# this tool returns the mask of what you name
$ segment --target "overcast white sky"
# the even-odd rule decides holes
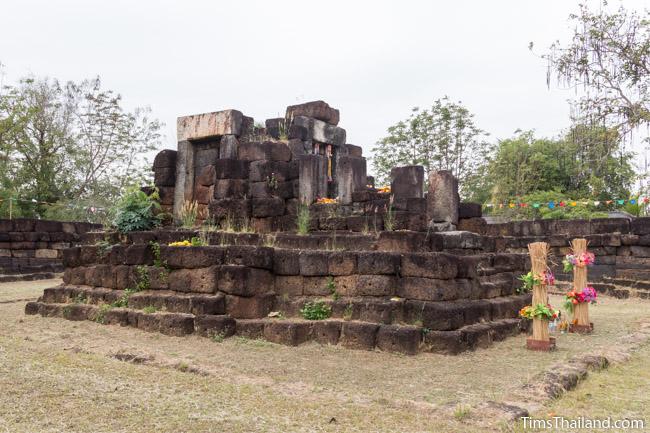
[[[462,0],[338,1],[240,0],[222,1],[120,0],[102,1],[80,0],[3,0],[0,30],[0,61],[5,65],[6,83],[28,74],[75,80],[101,75],[105,87],[122,93],[127,107],[150,106],[156,116],[166,123],[166,148],[175,148],[175,117],[235,107],[259,121],[282,114],[287,105],[321,98],[341,110],[341,126],[347,129],[349,143],[363,145],[366,155],[389,126],[408,116],[413,106],[426,106],[444,95],[463,102],[476,116],[476,123],[495,139],[509,137],[517,128],[537,130],[540,135],[556,135],[568,126],[568,99],[573,93],[545,85],[545,63],[526,48],[532,40],[539,54],[555,39],[566,39],[570,32],[567,16],[577,10],[577,0]],[[625,7],[643,9],[650,1],[626,0]]]

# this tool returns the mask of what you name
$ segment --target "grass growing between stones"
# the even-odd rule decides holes
[[[477,409],[455,415],[457,408],[471,407],[488,399],[497,401],[555,362],[608,345],[610,341],[633,330],[640,319],[649,317],[649,301],[605,298],[590,311],[597,330],[592,336],[559,335],[557,352],[541,353],[525,351],[525,335],[507,339],[488,348],[455,356],[428,354],[405,356],[380,352],[357,351],[308,343],[298,347],[279,346],[269,342],[232,337],[215,344],[203,337],[171,337],[130,328],[23,315],[25,302],[0,303],[0,413],[0,431],[150,432],[285,431],[393,431],[478,432],[511,430],[517,426],[504,426],[487,421]],[[642,404],[646,382],[639,382],[621,377],[619,381],[589,390],[591,404],[618,395],[610,407],[604,406],[604,412]],[[9,291],[16,300],[35,295],[33,283],[0,284],[0,295]],[[585,383],[557,403],[582,391],[595,380],[611,373],[592,373]],[[650,357],[650,351],[638,352],[640,370]],[[147,361],[137,364],[116,359],[118,352],[121,359],[142,359]],[[565,407],[579,412],[578,399]],[[558,305],[560,297],[553,297],[550,302]],[[41,289],[53,284],[41,282]]]

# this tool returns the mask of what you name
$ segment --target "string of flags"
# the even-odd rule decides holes
[[[530,202],[510,201],[503,203],[487,203],[484,205],[488,208],[527,208],[529,207],[537,209],[543,207],[547,207],[550,209],[575,207],[580,205],[587,206],[591,205],[595,207],[608,206],[612,205],[619,206],[625,205],[626,203],[631,205],[640,204],[647,205],[650,201],[650,197],[644,196],[640,196],[636,198],[588,201],[584,200],[566,200],[543,202]]]

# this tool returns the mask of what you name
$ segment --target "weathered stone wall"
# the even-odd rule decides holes
[[[10,279],[9,274],[13,279],[22,278],[45,278],[50,277],[52,272],[63,272],[62,255],[62,250],[76,244],[80,241],[81,235],[91,230],[95,230],[101,227],[100,225],[77,222],[65,222],[29,219],[0,219],[0,277]]]
[[[517,312],[529,300],[529,296],[515,294],[516,277],[525,271],[526,255],[481,253],[478,234],[454,232],[427,237],[426,233],[396,232],[374,235],[351,234],[335,239],[322,235],[299,236],[288,233],[273,235],[212,232],[209,237],[210,246],[184,247],[165,246],[169,242],[194,236],[196,232],[159,230],[129,234],[126,239],[115,234],[91,233],[84,235],[85,245],[67,249],[62,253],[66,269],[62,286],[46,290],[39,302],[27,305],[27,313],[66,317],[75,320],[88,319],[177,335],[196,333],[202,335],[226,332],[288,344],[298,344],[310,340],[360,349],[376,348],[412,354],[421,351],[452,353],[483,346],[519,331]],[[331,319],[324,321],[304,321],[299,312],[307,303],[320,300],[332,309]],[[100,312],[98,305],[114,303],[136,286],[142,290],[128,297],[128,308],[113,308]],[[100,239],[115,243],[110,249],[93,244]],[[146,308],[157,308],[158,314],[148,314],[142,311]],[[282,319],[266,318],[273,311]],[[159,244],[159,257],[155,253],[154,242]],[[452,254],[434,249],[445,249]]]
[[[487,224],[480,218],[461,220],[460,228],[483,234],[496,240],[495,252],[515,252],[524,253],[529,243],[539,241],[549,242],[551,249],[551,260],[557,276],[568,280],[572,277],[561,272],[561,261],[564,255],[570,252],[570,240],[581,236],[589,240],[588,249],[596,255],[596,263],[589,268],[589,281],[602,281],[607,278],[617,278],[633,280],[650,280],[650,218],[612,218],[585,220],[548,220],[520,221],[498,224]]]

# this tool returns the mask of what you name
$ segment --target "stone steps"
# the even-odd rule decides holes
[[[126,308],[115,308],[105,309],[97,305],[68,303],[47,303],[38,301],[26,303],[25,314],[39,314],[45,317],[61,317],[70,320],[89,320],[108,325],[130,326],[149,332],[159,332],[167,335],[182,336],[193,334],[221,339],[234,335],[250,338],[261,338],[275,343],[295,346],[311,341],[323,344],[340,344],[347,348],[369,350],[375,349],[412,355],[421,352],[455,354],[468,350],[487,347],[494,342],[523,331],[525,322],[518,319],[507,319],[470,325],[453,331],[432,331],[424,327],[379,324],[361,321],[333,319],[318,321],[271,319],[252,319],[236,320],[227,315],[202,314],[198,315],[169,312],[147,313],[141,310]]]
[[[4,275],[0,275],[0,283],[8,282],[25,281],[34,281],[38,280],[59,278],[61,277],[61,273],[49,272],[33,272],[35,273],[14,274]]]
[[[624,299],[637,297],[643,299],[650,299],[650,282],[616,278],[605,277],[603,283],[588,283],[596,290],[598,294],[610,296],[621,299]],[[563,294],[572,288],[572,282],[556,282],[556,286],[559,290],[558,293]]]
[[[322,302],[331,308],[332,318],[337,319],[359,320],[366,322],[382,324],[408,324],[422,327],[435,331],[447,331],[482,322],[492,321],[517,317],[520,309],[530,303],[530,295],[515,295],[513,296],[488,299],[436,302],[409,300],[398,298],[343,297],[337,299],[311,296],[284,298],[278,295],[274,307],[275,311],[286,317],[301,317],[300,310],[309,302]]]
[[[218,315],[226,313],[225,296],[221,294],[214,295],[181,293],[172,291],[147,290],[134,293],[128,297],[128,307],[135,309],[143,309],[147,307],[153,307],[159,311],[199,315],[204,314]],[[62,304],[77,303],[96,305],[111,304],[118,301],[126,291],[86,286],[72,286],[62,285],[45,289],[42,296],[39,300],[46,303],[58,303]]]

